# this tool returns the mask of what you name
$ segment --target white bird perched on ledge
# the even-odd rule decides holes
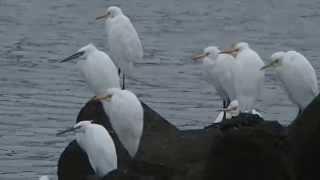
[[[224,54],[220,54],[219,55],[220,51],[217,47],[213,46],[208,46],[210,47],[205,48],[202,53],[198,55],[195,55],[191,58],[194,60],[199,60],[203,61],[203,65],[205,69],[207,78],[209,82],[210,83],[214,86],[217,92],[222,99],[223,101],[223,108],[225,108],[229,105],[230,101],[234,100],[235,96],[234,79],[234,70],[235,60],[232,55]]]
[[[120,8],[115,6],[110,6],[112,7],[107,8],[105,15],[100,16],[96,18],[97,20],[101,19],[105,19],[105,23],[108,41],[108,43],[111,53],[112,58],[114,59],[116,64],[123,74],[123,90],[125,87],[125,74],[133,75],[132,74],[133,67],[135,62],[141,62],[143,58],[143,48],[141,42],[137,33],[129,18],[125,16]]]
[[[120,141],[127,150],[132,158],[137,152],[139,148],[141,137],[142,137],[144,120],[143,119],[143,115],[144,113],[143,108],[139,100],[136,95],[131,92],[127,90],[122,90],[118,88],[111,88],[106,91],[106,96],[102,97],[96,97],[96,100],[100,100],[102,102],[104,110],[108,116],[113,129],[114,129]]]
[[[274,53],[271,57],[271,63],[261,68],[263,70],[269,68],[274,68],[281,82],[291,101],[298,106],[299,110],[299,114],[304,110],[319,93],[319,91],[316,74],[314,69],[308,60],[301,54],[295,51],[290,51],[286,52],[278,52]]]
[[[239,102],[236,100],[234,100],[232,101],[231,102],[227,108],[223,108],[222,111],[224,112],[219,113],[215,121],[213,122],[215,123],[219,123],[223,121],[223,117],[225,112],[225,118],[226,120],[231,119],[234,117],[235,117],[239,116],[240,112]]]
[[[76,133],[76,140],[80,147],[85,151],[88,156],[90,164],[94,171],[97,176],[102,177],[106,175],[113,170],[117,169],[117,156],[115,146],[113,141],[107,130],[101,125],[95,124],[90,121],[81,121],[76,124],[71,128],[58,133],[56,135],[61,135],[68,132],[75,131]]]
[[[120,80],[117,71],[117,69],[113,62],[107,54],[99,50],[91,43],[79,49],[76,53],[69,57],[68,57],[61,61],[62,62],[70,61],[70,60],[78,58],[85,58],[85,60],[78,61],[77,65],[78,65],[81,72],[86,82],[90,89],[94,92],[95,96],[103,96],[106,90],[110,88],[120,88]]]
[[[220,53],[234,54],[235,58],[235,65],[234,78],[235,86],[236,98],[239,102],[240,106],[242,112],[252,112],[255,104],[256,100],[260,97],[263,86],[264,80],[264,72],[259,70],[263,65],[264,67],[264,63],[258,54],[253,50],[249,47],[248,43],[244,42],[239,42],[232,47],[232,49],[226,50]]]

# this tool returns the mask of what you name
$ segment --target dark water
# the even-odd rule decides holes
[[[108,5],[119,5],[134,23],[142,40],[145,51],[145,63],[139,64],[139,79],[160,86],[155,87],[132,82],[127,86],[152,107],[173,123],[182,128],[198,128],[208,124],[218,113],[214,110],[222,106],[219,98],[211,91],[211,87],[202,79],[200,65],[192,62],[190,56],[208,45],[217,45],[222,48],[240,40],[245,40],[266,59],[273,51],[294,49],[304,53],[318,72],[319,64],[320,33],[319,29],[320,19],[320,1],[314,0],[305,1],[291,0],[241,1],[227,0],[223,1],[217,0],[161,0],[109,0],[54,0],[0,0],[0,93],[0,179],[8,180],[19,179],[23,180],[34,179],[43,174],[55,175],[57,159],[62,150],[73,137],[54,137],[57,131],[73,124],[80,108],[92,95],[81,78],[76,68],[72,63],[61,64],[56,61],[68,55],[89,42],[95,43],[100,49],[107,50],[103,23],[95,22],[95,17],[103,13]],[[285,124],[290,123],[297,111],[278,84],[272,73],[268,73],[262,98],[257,107],[264,111],[265,119],[278,120]]]

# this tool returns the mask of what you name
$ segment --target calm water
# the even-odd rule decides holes
[[[76,50],[90,42],[94,43],[102,50],[107,50],[103,23],[94,21],[96,16],[102,14],[108,5],[119,5],[132,20],[142,40],[145,51],[145,63],[139,64],[139,79],[158,86],[151,86],[130,81],[128,87],[136,93],[146,102],[171,122],[184,129],[204,127],[218,115],[215,109],[220,108],[222,103],[202,77],[200,65],[191,61],[190,56],[208,45],[217,45],[223,49],[240,40],[246,40],[265,60],[273,51],[295,49],[306,55],[319,74],[320,20],[320,2],[316,0],[303,1],[293,0],[272,0],[262,1],[207,0],[161,0],[117,0],[54,0],[0,0],[0,93],[0,180],[23,180],[34,179],[43,174],[55,175],[57,160],[61,152],[73,136],[55,138],[57,131],[73,124],[80,108],[92,95],[81,78],[73,63],[59,64],[57,60],[72,54]],[[262,98],[257,107],[264,111],[265,119],[278,120],[287,125],[295,115],[297,110],[288,100],[272,73],[268,73]]]

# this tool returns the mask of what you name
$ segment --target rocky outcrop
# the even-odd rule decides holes
[[[116,144],[119,169],[107,175],[104,179],[133,180],[137,179],[142,180],[186,180],[190,179],[221,180],[237,179],[256,180],[302,180],[320,179],[317,170],[320,157],[316,155],[320,150],[320,142],[318,138],[320,134],[319,107],[320,99],[318,96],[307,109],[287,128],[274,121],[265,121],[258,116],[249,114],[242,114],[232,119],[197,130],[179,130],[144,103],[144,130],[140,146],[135,158],[131,158],[120,142],[113,130],[100,102],[90,101],[82,108],[76,121],[91,120],[107,128]],[[58,165],[58,172],[59,180],[75,179],[86,180],[100,179],[95,177],[85,153],[81,149],[74,140],[69,144],[61,155]]]

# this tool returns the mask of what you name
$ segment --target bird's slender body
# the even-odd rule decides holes
[[[138,98],[131,92],[127,90],[122,90],[118,88],[112,88],[107,91],[106,96],[108,98],[100,98],[104,109],[110,119],[110,122],[112,126],[124,147],[126,148],[129,153],[131,157],[134,157],[138,150],[143,130],[143,108]]]
[[[107,9],[106,15],[96,18],[99,19],[105,19],[105,23],[107,35],[107,40],[110,50],[112,58],[115,60],[115,64],[120,68],[123,74],[133,75],[132,73],[133,67],[136,62],[141,62],[143,58],[143,48],[139,37],[136,30],[128,17],[124,15],[122,11],[119,7],[112,6]]]
[[[279,52],[275,53],[271,56],[272,62],[261,69],[269,67],[274,67],[277,75],[289,97],[292,102],[298,106],[300,112],[304,110],[319,93],[319,91],[316,74],[314,69],[308,60],[301,54],[295,51],[290,51],[286,52]]]
[[[113,170],[117,169],[117,156],[115,146],[113,141],[107,130],[103,126],[96,124],[90,122],[92,121],[81,121],[71,128],[57,134],[62,134],[71,131],[76,131],[76,140],[80,147],[85,151],[88,156],[90,164],[94,171],[97,176],[102,177],[106,175]]]
[[[203,54],[194,57],[195,60],[199,59],[203,59],[203,66],[206,73],[206,78],[210,84],[214,86],[217,92],[224,102],[223,105],[224,108],[227,107],[230,102],[230,101],[234,100],[235,96],[234,81],[234,66],[235,62],[234,58],[230,55],[226,54],[220,54],[219,55],[220,51],[217,47],[211,46],[206,48],[205,47]]]
[[[248,44],[244,42],[240,42],[235,45],[233,49],[228,51],[224,51],[223,53],[232,53],[236,52],[235,59],[234,82],[236,97],[240,105],[241,111],[245,111],[250,112],[252,111],[257,100],[260,97],[263,86],[264,80],[264,72],[259,69],[264,66],[264,63],[260,57],[255,51],[250,48]]]
[[[98,50],[93,44],[89,44],[79,49],[77,53],[83,53],[79,56],[85,58],[85,60],[81,60],[77,62],[77,64],[89,88],[93,91],[96,96],[103,96],[106,90],[110,88],[120,88],[120,80],[117,71],[117,69],[113,62],[107,54],[102,51]],[[72,56],[66,59],[62,61],[64,61],[73,59]],[[73,56],[77,58],[74,54]]]

